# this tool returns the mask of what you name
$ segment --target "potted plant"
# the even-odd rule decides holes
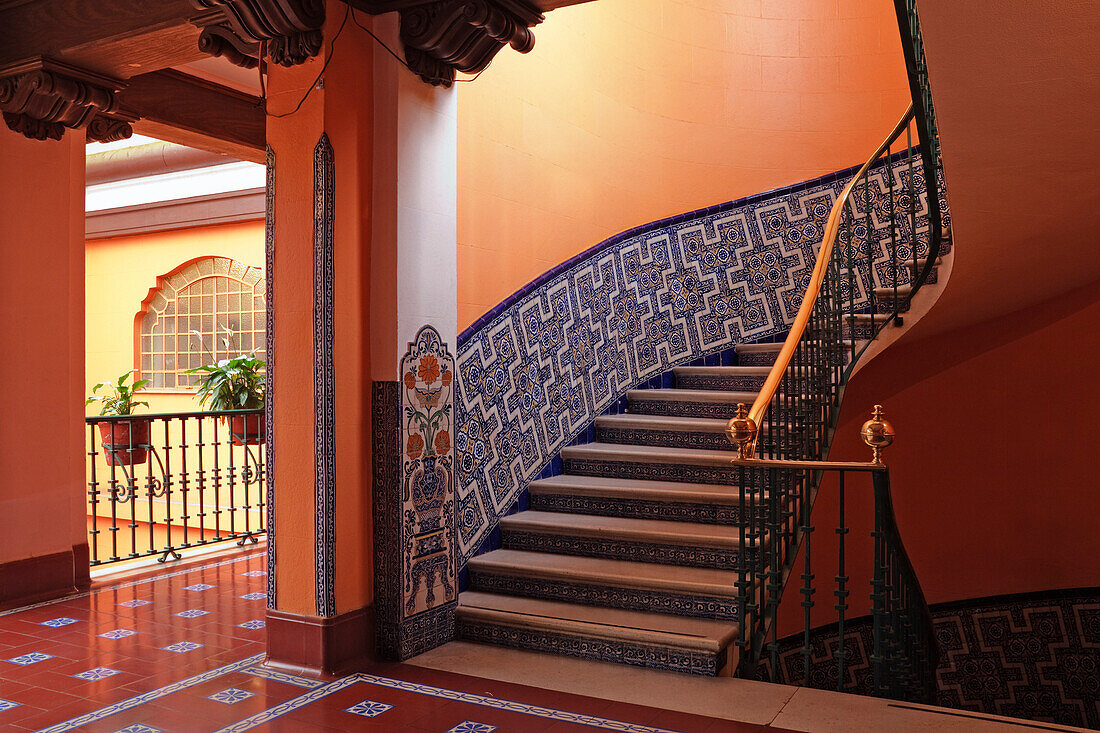
[[[265,376],[262,372],[266,362],[256,357],[255,351],[188,370],[187,373],[202,373],[197,394],[201,405],[215,411],[253,410],[264,407],[265,385]],[[256,415],[232,415],[227,417],[233,442],[238,445],[255,445],[265,442],[265,425],[264,414]]]
[[[127,466],[142,464],[147,460],[150,441],[150,420],[146,418],[137,419],[99,422],[98,426],[108,465]],[[140,405],[148,406],[147,402],[134,400],[137,393],[148,384],[149,380],[138,380],[130,385],[126,384],[132,375],[132,371],[126,371],[115,381],[96,384],[92,390],[93,394],[86,399],[86,406],[95,403],[102,403],[100,416],[128,416],[133,414],[134,408]],[[108,394],[97,394],[101,390],[111,390]]]

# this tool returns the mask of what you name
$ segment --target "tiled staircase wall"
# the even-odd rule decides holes
[[[593,439],[595,418],[624,410],[626,391],[641,386],[670,387],[673,367],[686,364],[729,365],[737,344],[782,339],[798,308],[829,213],[839,191],[856,169],[849,169],[799,184],[642,226],[613,237],[546,273],[481,318],[459,336],[456,379],[457,529],[460,564],[500,543],[495,530],[500,517],[527,507],[523,493],[531,479],[560,472],[560,450]],[[871,172],[871,227],[881,234],[869,277],[866,250],[856,253],[857,306],[867,307],[869,290],[894,284],[888,248],[889,200],[886,165]],[[890,161],[896,192],[909,174],[909,159],[901,152]],[[917,207],[917,241],[928,246],[924,200]],[[895,221],[904,234],[910,225],[906,216]],[[906,284],[910,275],[903,268],[898,283]],[[914,174],[920,176],[919,157],[914,156]]]

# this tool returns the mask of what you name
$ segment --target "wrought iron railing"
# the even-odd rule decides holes
[[[143,415],[87,417],[88,437],[87,469],[89,550],[91,566],[159,554],[161,562],[180,557],[178,550],[232,539],[244,545],[265,532],[266,471],[264,410],[242,410],[230,412],[199,412]]]

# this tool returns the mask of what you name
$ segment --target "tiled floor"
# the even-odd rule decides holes
[[[264,555],[253,547],[133,580],[100,582],[92,592],[49,603],[0,612],[0,730],[50,732],[200,733],[250,731],[410,731],[442,733],[559,733],[602,730],[647,733],[667,730],[705,733],[776,730],[768,728],[399,664],[381,664],[347,678],[318,680],[282,674],[261,666],[264,647]]]

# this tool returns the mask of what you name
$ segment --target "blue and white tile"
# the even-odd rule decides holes
[[[178,653],[186,653],[203,647],[205,645],[187,641],[181,641],[163,648],[163,650]]]
[[[80,622],[78,621],[80,620],[67,617],[60,617],[46,621],[40,622],[39,625],[41,625],[53,628],[57,628]]]
[[[249,577],[262,577],[267,575],[267,571],[261,570],[254,570],[241,573],[242,576]]]
[[[255,693],[237,688],[230,687],[215,693],[207,697],[207,699],[223,703],[228,705],[232,705],[252,697],[256,694]]]
[[[20,703],[4,699],[0,699],[0,712],[12,709],[20,706]]]
[[[346,712],[369,718],[373,718],[378,716],[395,707],[389,704],[368,700],[364,700],[346,709]]]
[[[497,728],[491,725],[474,721],[464,721],[445,732],[448,733],[493,733]]]
[[[135,723],[119,730],[115,733],[166,733],[161,729],[143,724]]]
[[[121,607],[134,608],[152,604],[153,602],[149,600],[141,599],[135,599],[127,601],[116,604]]]
[[[266,622],[260,619],[256,619],[237,624],[238,627],[250,630],[257,630],[265,628]]]
[[[204,616],[209,614],[212,612],[202,609],[190,609],[174,614],[175,615],[184,618],[194,618]]]
[[[199,583],[184,587],[183,590],[194,591],[203,591],[212,589],[216,586],[208,584]]]
[[[115,640],[125,638],[130,636],[137,635],[136,631],[128,629],[117,629],[105,633],[99,634],[100,637]]]
[[[239,598],[246,600],[263,600],[267,598],[266,593],[262,592],[254,592],[239,596]]]
[[[120,671],[104,667],[98,667],[71,676],[88,681],[96,681],[112,677],[121,673]]]
[[[6,660],[8,662],[22,666],[26,666],[53,658],[53,655],[37,652],[26,653]]]

